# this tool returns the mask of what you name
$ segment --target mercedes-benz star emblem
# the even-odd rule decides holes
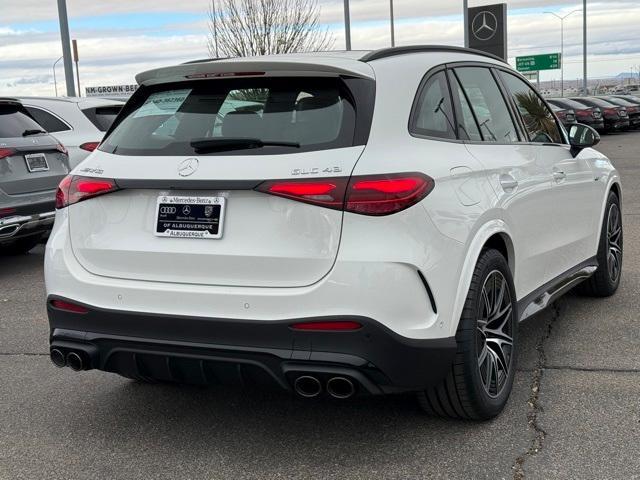
[[[178,168],[178,174],[184,177],[192,175],[198,168],[199,162],[197,158],[188,158],[179,163]]]
[[[488,11],[480,11],[473,19],[471,26],[472,32],[475,38],[481,41],[488,41],[497,33],[498,23],[496,16],[492,13]]]
[[[190,215],[191,211],[191,209],[189,205],[184,205],[182,209],[182,211],[183,215],[187,216]]]

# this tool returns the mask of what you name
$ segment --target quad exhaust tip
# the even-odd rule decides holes
[[[76,371],[80,371],[84,369],[84,364],[83,360],[81,356],[75,352],[71,352],[67,354],[66,363],[72,370]]]
[[[297,377],[294,383],[294,388],[297,394],[303,397],[308,398],[312,398],[317,396],[321,393],[322,387],[320,381],[316,377],[305,375]]]
[[[53,364],[57,367],[61,368],[65,367],[67,363],[64,354],[58,349],[51,349],[50,354],[50,358]]]
[[[354,395],[355,391],[355,387],[352,381],[345,377],[331,377],[327,382],[327,392],[334,398],[341,399],[345,399],[349,398]]]

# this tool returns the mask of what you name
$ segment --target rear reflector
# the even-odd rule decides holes
[[[14,154],[16,152],[12,149],[8,148],[0,148],[0,159],[5,158]]]
[[[353,321],[322,321],[320,322],[302,322],[293,324],[289,327],[295,330],[314,331],[353,331],[358,330],[363,327],[360,323]]]
[[[86,151],[92,152],[99,146],[100,142],[87,142],[82,144],[78,147]]]
[[[0,208],[0,218],[6,217],[15,213],[17,209],[13,208]]]
[[[56,193],[56,208],[60,209],[87,199],[115,191],[119,189],[114,180],[107,179],[77,176],[67,176],[61,182]]]
[[[434,187],[434,180],[426,175],[419,173],[392,174],[378,175],[332,178],[323,178],[299,180],[284,180],[266,181],[256,187],[257,191],[329,208],[367,215],[387,215],[401,211],[417,203],[426,197]]]
[[[88,309],[80,305],[75,304],[70,302],[55,299],[50,302],[51,306],[57,309],[63,310],[68,312],[77,313],[82,313],[80,314],[88,313]]]

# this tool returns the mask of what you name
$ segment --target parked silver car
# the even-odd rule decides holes
[[[27,97],[18,98],[31,115],[46,131],[54,135],[69,150],[70,166],[72,169],[88,156],[97,146],[124,104],[124,102],[112,99],[92,98]]]
[[[59,183],[69,171],[68,156],[65,147],[55,138],[46,132],[42,128],[30,115],[22,104],[15,99],[0,98],[0,254],[24,253],[32,249],[51,230],[55,213],[55,192]]]

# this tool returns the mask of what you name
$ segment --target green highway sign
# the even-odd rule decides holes
[[[547,70],[561,69],[561,53],[552,53],[550,54],[534,55],[530,56],[516,57],[516,69],[521,72],[525,72]]]

